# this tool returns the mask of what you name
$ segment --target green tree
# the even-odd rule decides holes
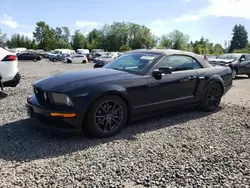
[[[62,31],[62,39],[68,43],[69,43],[71,34],[70,35],[70,31],[68,27],[64,26],[62,28],[63,33]]]
[[[12,35],[10,40],[8,40],[7,45],[10,48],[24,47],[28,49],[37,49],[37,43],[36,45],[34,38],[33,40],[28,38],[29,37],[22,35],[18,34],[14,34]]]
[[[250,48],[249,47],[247,48],[236,50],[234,50],[233,53],[250,53]]]
[[[187,50],[188,46],[189,36],[185,34],[178,30],[176,30],[172,31],[172,32],[168,34],[168,38],[170,42],[170,47],[174,49],[183,50]]]
[[[125,44],[127,45],[122,45],[119,50],[119,51],[123,52],[132,50],[129,45]]]
[[[94,29],[87,35],[86,41],[87,39],[86,44],[86,48],[90,50],[95,49],[102,48],[101,45],[102,32],[100,30]]]
[[[63,38],[63,33],[62,28],[58,27],[56,27],[55,30],[55,36],[56,40],[64,39]]]
[[[84,35],[79,31],[81,30],[76,30],[73,36],[72,37],[72,48],[75,50],[79,49],[83,49],[85,46],[85,39]]]
[[[201,54],[211,54],[215,53],[213,51],[214,48],[212,47],[214,46],[212,42],[211,44],[208,39],[207,39],[202,36],[200,40],[196,40],[193,44],[193,48],[196,49],[196,46],[199,46],[198,50],[200,47],[201,51]]]
[[[224,52],[224,50],[221,44],[215,44],[213,47],[213,54],[223,54]]]
[[[235,25],[232,32],[233,32],[232,34],[233,36],[231,42],[230,49],[229,47],[229,52],[233,52],[231,51],[242,49],[247,47],[248,43],[248,33],[243,25],[239,24],[240,25]]]
[[[43,49],[47,51],[54,49],[55,49],[56,45],[56,34],[55,30],[49,27],[46,23],[41,21],[42,22],[37,22],[36,25],[35,32],[33,32],[34,37],[36,41],[38,44],[39,49]]]
[[[170,41],[167,35],[162,35],[160,41],[160,46],[162,46],[166,48],[170,48],[171,46]]]
[[[197,44],[199,45],[196,45],[194,49],[194,53],[198,54],[202,54],[202,49],[201,45]]]

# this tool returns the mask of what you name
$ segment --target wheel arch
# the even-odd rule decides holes
[[[214,83],[218,83],[219,84],[221,88],[223,93],[224,93],[224,82],[222,78],[220,78],[222,77],[218,75],[214,75],[210,77],[206,85],[206,87],[205,92],[206,90],[205,94],[206,93],[208,88],[210,84]]]
[[[92,95],[92,99],[91,101],[88,105],[86,109],[86,114],[84,115],[83,122],[85,122],[88,115],[89,110],[94,103],[101,98],[109,95],[114,95],[119,97],[124,101],[127,106],[128,114],[127,118],[127,122],[129,122],[131,118],[132,112],[131,102],[126,92],[126,90],[124,91],[123,89],[123,91],[108,89],[110,90],[107,90],[100,92],[100,94],[93,96]]]

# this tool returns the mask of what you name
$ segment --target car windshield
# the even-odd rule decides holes
[[[108,68],[118,70],[135,74],[142,74],[156,58],[160,56],[161,55],[146,53],[132,53],[134,54],[130,54],[124,55],[114,60],[110,63],[104,66],[104,68]]]
[[[241,54],[225,54],[218,56],[217,59],[234,59],[235,60],[240,58],[241,56]]]

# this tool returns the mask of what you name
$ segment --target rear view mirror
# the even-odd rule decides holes
[[[170,67],[160,67],[157,69],[153,70],[152,75],[155,79],[160,80],[162,78],[162,74],[171,74],[172,72],[172,68]]]

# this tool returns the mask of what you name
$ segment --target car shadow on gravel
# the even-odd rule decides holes
[[[1,92],[0,93],[0,100],[1,100],[7,97],[9,95],[7,93]]]
[[[91,138],[80,134],[76,135],[68,134],[64,135],[58,134],[53,134],[46,131],[35,126],[35,121],[30,119],[26,119],[11,123],[0,126],[0,160],[15,161],[20,162],[25,161],[29,161],[54,157],[57,157],[69,154],[69,155],[73,152],[83,151],[96,146],[117,141],[127,140],[132,141],[137,139],[137,135],[148,132],[173,126],[181,124],[191,120],[199,119],[212,114],[213,113],[204,112],[193,109],[187,110],[180,110],[167,113],[160,115],[149,117],[143,120],[136,121],[128,125],[119,133],[113,137],[101,139]],[[220,107],[215,113],[224,108]]]

